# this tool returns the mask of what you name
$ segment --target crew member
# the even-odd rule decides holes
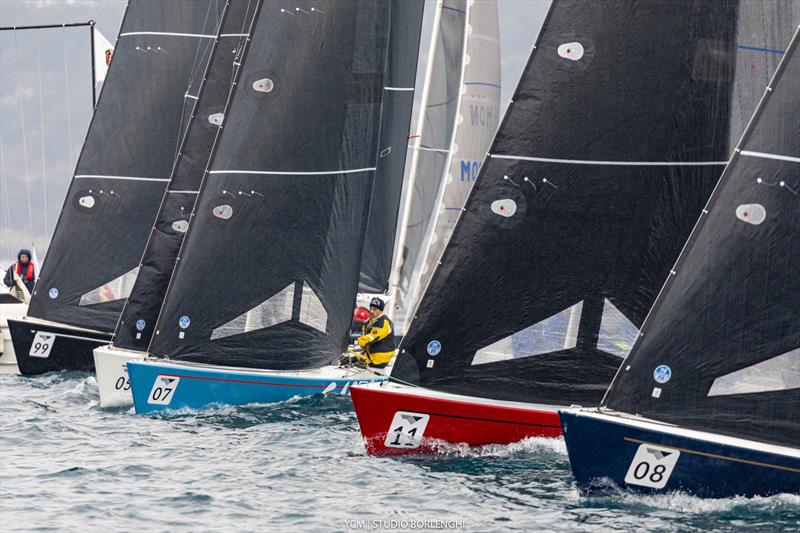
[[[362,328],[363,335],[357,339],[358,345],[364,349],[364,354],[356,356],[368,365],[377,368],[384,368],[391,360],[395,353],[396,347],[393,322],[384,314],[385,302],[379,298],[375,297],[370,301],[369,312],[370,318]]]
[[[18,253],[17,258],[17,262],[11,265],[7,271],[3,281],[8,288],[14,286],[14,274],[18,275],[28,289],[28,292],[32,294],[36,280],[34,263],[31,260],[31,251],[26,249],[21,249]]]

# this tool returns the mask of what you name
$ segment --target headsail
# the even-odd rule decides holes
[[[233,366],[281,369],[321,367],[338,356],[345,344],[359,279],[359,266],[375,165],[388,39],[389,1],[296,0],[293,13],[272,2],[264,3],[258,16],[221,136],[214,151],[211,169],[203,183],[149,350],[152,355]]]
[[[800,281],[800,93],[800,25],[793,40],[701,218],[645,324],[634,349],[607,393],[605,407],[687,427],[795,447],[800,443]]]
[[[166,2],[130,0],[117,41],[114,56],[71,183],[29,309],[29,316],[100,331],[113,331],[123,304],[133,284],[143,248],[147,240],[191,107],[185,104],[184,95],[196,88],[216,33],[221,3],[215,1],[177,0]]]
[[[392,297],[393,317],[402,331],[405,320],[404,315],[413,304],[412,286],[414,270],[424,252],[424,240],[435,211],[439,188],[449,161],[449,156],[455,130],[461,87],[466,40],[468,0],[437,0],[434,15],[433,34],[425,82],[421,97],[420,112],[416,129],[412,131],[413,141],[408,147],[413,150],[410,174],[407,180],[403,214],[399,222],[398,248],[395,253],[392,277]]]
[[[395,236],[406,162],[418,59],[424,0],[392,0],[389,49],[384,91],[379,150],[375,180],[361,266],[360,292],[381,293],[387,291],[395,242]]]
[[[673,2],[599,2],[573,0],[554,2],[510,106],[451,239],[401,347],[392,378],[428,387],[467,395],[555,404],[598,403],[627,350],[626,341],[636,333],[728,158],[729,109],[734,76],[736,3],[689,3],[676,12]]]
[[[193,103],[192,119],[189,123],[154,225],[142,258],[136,281],[122,311],[113,342],[119,348],[145,351],[150,342],[158,315],[190,217],[212,150],[227,112],[226,105],[247,41],[259,2],[244,0],[230,0],[224,10],[217,38],[214,42],[207,68],[197,93],[187,95]]]

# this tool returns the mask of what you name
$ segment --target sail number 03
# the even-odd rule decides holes
[[[670,477],[680,455],[680,450],[647,444],[640,444],[625,476],[625,483],[632,485],[637,485],[652,488],[660,489],[665,487]]]
[[[174,396],[175,391],[180,381],[180,377],[165,375],[159,375],[155,380],[148,397],[147,403],[157,405],[169,405]]]

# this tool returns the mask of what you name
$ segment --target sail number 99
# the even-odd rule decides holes
[[[33,342],[30,349],[29,354],[32,357],[46,358],[49,357],[51,351],[55,340],[55,335],[51,333],[41,332],[36,332]]]

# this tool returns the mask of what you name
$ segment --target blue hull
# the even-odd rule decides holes
[[[337,376],[324,376],[300,375],[296,372],[278,373],[268,373],[238,369],[210,368],[150,361],[129,361],[127,365],[135,411],[140,414],[169,409],[191,408],[198,409],[213,405],[242,405],[254,403],[271,403],[285,401],[294,397],[310,396],[319,393],[348,394],[350,385],[386,380],[385,376],[359,374],[355,376],[344,371]]]
[[[656,493],[679,491],[703,497],[720,498],[788,493],[800,493],[800,452],[793,456],[671,433],[668,426],[663,431],[620,423],[610,416],[597,418],[571,412],[560,412],[562,428],[574,476],[582,493],[590,495],[612,493],[621,488],[635,492]],[[656,488],[651,485],[663,484],[666,478],[665,486]],[[653,460],[646,459],[648,452]]]

